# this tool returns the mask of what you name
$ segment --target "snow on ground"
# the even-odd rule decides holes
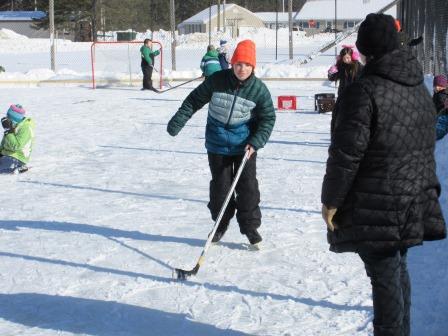
[[[1,64],[8,70],[0,75],[0,101],[4,110],[12,103],[21,103],[36,122],[36,142],[29,173],[16,176],[0,176],[0,301],[0,335],[42,336],[63,335],[125,336],[172,335],[192,336],[229,335],[372,336],[372,312],[369,281],[358,257],[353,254],[333,254],[328,251],[325,226],[320,215],[320,191],[327,153],[331,116],[314,113],[314,93],[336,91],[327,81],[266,81],[275,101],[278,95],[297,95],[299,108],[298,112],[278,112],[276,125],[269,143],[259,154],[258,171],[262,200],[263,223],[260,231],[264,239],[262,251],[248,251],[246,238],[240,234],[235,220],[220,245],[211,248],[198,275],[186,282],[172,281],[172,267],[191,268],[195,264],[213,224],[207,211],[209,173],[204,144],[205,109],[198,112],[175,139],[166,134],[166,123],[198,82],[159,95],[141,91],[136,87],[113,86],[92,91],[88,86],[64,87],[41,83],[39,87],[26,87],[31,80],[58,79],[90,79],[90,44],[58,40],[57,72],[49,70],[49,40],[24,39],[2,29],[0,33]],[[410,250],[409,262],[413,291],[412,322],[413,336],[446,336],[448,242],[440,240]],[[286,39],[282,36],[276,64],[274,44],[263,44],[273,40],[272,32],[261,31],[252,36],[259,45],[257,75],[264,77],[325,77],[326,69],[335,61],[332,49],[303,68],[288,64]],[[198,62],[208,41],[192,35],[178,47],[178,70],[167,75],[179,78],[196,77]],[[448,164],[446,158],[448,139],[437,143],[436,151],[439,177],[441,181],[443,211],[447,214]],[[295,57],[309,54],[325,42],[325,35],[307,38],[297,33]]]
[[[299,97],[299,112],[278,112],[276,125],[269,143],[259,154],[258,171],[262,200],[263,223],[260,231],[264,239],[262,251],[248,251],[246,238],[240,234],[234,219],[221,244],[211,247],[199,274],[186,282],[172,281],[172,267],[193,268],[213,224],[207,209],[209,173],[204,144],[205,108],[198,112],[175,139],[166,134],[166,123],[194,86],[190,85],[159,95],[127,87],[116,87],[94,90],[85,87],[67,88],[2,88],[0,98],[5,110],[10,103],[22,103],[36,122],[36,143],[29,173],[16,176],[1,176],[0,233],[0,335],[44,336],[61,335],[134,336],[145,335],[270,335],[326,336],[330,335],[361,336],[372,335],[372,306],[369,281],[358,257],[353,254],[335,254],[328,251],[325,226],[320,215],[320,191],[327,153],[331,115],[313,112],[313,95],[317,92],[334,92],[327,82],[266,82],[273,96],[295,94]],[[446,241],[427,243],[410,251],[409,264],[412,281],[412,335],[438,336],[447,334],[448,248]],[[446,213],[448,179],[446,157],[447,139],[437,144],[438,172],[444,187],[442,201]]]

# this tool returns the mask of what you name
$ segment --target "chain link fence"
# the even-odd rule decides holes
[[[425,73],[430,73],[435,75],[448,73],[448,53],[447,49],[448,43],[448,2],[445,0],[402,0],[399,6],[399,16],[402,21],[404,31],[411,37],[423,36],[423,43],[415,47],[417,56],[424,68]]]

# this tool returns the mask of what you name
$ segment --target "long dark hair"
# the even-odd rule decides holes
[[[353,49],[348,47],[344,47],[340,52],[336,65],[339,71],[344,71],[345,75],[351,77],[351,80],[355,80],[354,79],[357,74],[359,70],[360,64],[357,60],[353,60]],[[343,62],[343,57],[348,54],[351,58],[351,63],[347,64]]]

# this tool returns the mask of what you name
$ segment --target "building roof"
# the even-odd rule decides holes
[[[186,24],[200,23],[203,24],[208,23],[209,19],[209,7],[207,7],[207,8],[180,23],[179,26]],[[225,10],[227,14],[233,7],[235,11],[237,7],[240,11],[244,11],[251,14],[255,16],[257,16],[256,14],[250,11],[243,7],[239,6],[235,4],[225,4]],[[218,6],[216,5],[212,5],[211,8],[211,17],[212,19],[218,15]],[[224,5],[221,5],[221,16],[224,10]]]
[[[31,21],[34,19],[41,19],[46,16],[46,13],[42,11],[0,11],[0,21]]]
[[[208,22],[209,18],[209,7],[207,7],[207,8],[203,10],[191,17],[187,19],[182,22],[183,24],[188,23],[204,23]],[[211,5],[211,18],[214,18],[218,13],[218,7],[217,5],[213,5],[212,7]],[[226,4],[225,7],[226,10],[237,5],[233,4]],[[221,14],[224,9],[224,5],[221,5]]]
[[[275,22],[276,20],[276,12],[256,12],[255,14],[264,22]],[[278,21],[281,22],[288,22],[289,20],[288,16],[288,12],[279,12],[278,15]],[[292,17],[294,17],[295,13],[294,11],[292,14]]]
[[[294,20],[334,20],[335,16],[335,1],[337,4],[337,20],[361,20],[365,18],[367,14],[376,12],[393,2],[392,0],[318,0],[314,1],[307,1]],[[390,10],[385,13],[396,16],[396,6],[394,10]]]

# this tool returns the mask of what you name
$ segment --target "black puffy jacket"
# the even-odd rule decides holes
[[[332,251],[339,252],[380,251],[403,248],[421,244],[423,240],[435,240],[446,238],[446,229],[438,198],[440,194],[440,187],[436,174],[434,153],[436,112],[429,93],[423,83],[422,69],[415,57],[403,50],[396,50],[368,63],[358,81],[346,88],[336,105],[332,123],[331,143],[322,190],[322,204],[338,207],[334,220],[339,228],[333,232],[329,231],[327,237]]]

